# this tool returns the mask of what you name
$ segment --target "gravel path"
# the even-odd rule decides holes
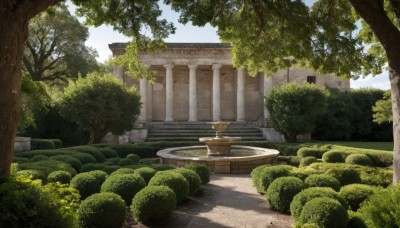
[[[141,224],[131,224],[124,227],[133,227],[137,228],[150,227],[181,228],[220,228],[218,227],[240,228],[244,227],[249,228],[285,228],[293,226],[293,219],[288,215],[281,214],[273,211],[267,208],[264,196],[258,194],[252,184],[250,175],[215,174],[211,176],[211,181],[206,186],[205,196],[191,199],[178,206],[173,215],[169,223],[162,225],[145,226]]]

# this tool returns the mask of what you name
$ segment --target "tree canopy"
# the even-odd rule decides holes
[[[65,88],[64,96],[59,104],[60,114],[69,121],[74,122],[90,133],[90,143],[100,143],[102,139],[108,132],[112,132],[113,134],[120,135],[133,128],[133,124],[140,112],[140,96],[133,86],[130,90],[120,81],[109,74],[103,75],[96,73],[91,73],[85,78],[79,78],[76,82],[70,81],[68,87]]]
[[[393,121],[392,112],[391,97],[390,90],[389,90],[384,93],[384,97],[380,100],[378,100],[372,108],[373,112],[374,112],[373,117],[373,121],[379,124],[381,124],[385,122],[389,122],[389,123]]]

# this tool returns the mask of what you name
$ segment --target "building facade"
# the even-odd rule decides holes
[[[144,79],[134,80],[124,75],[124,70],[116,65],[113,74],[122,80],[129,86],[136,86],[140,92],[142,105],[139,121],[144,122],[172,122],[221,121],[254,123],[260,126],[268,125],[269,114],[264,108],[264,98],[274,87],[278,87],[288,82],[294,82],[301,83],[305,81],[345,91],[350,89],[349,80],[344,80],[332,74],[328,75],[323,75],[307,69],[295,67],[280,70],[270,77],[266,77],[261,73],[255,76],[249,76],[245,69],[236,69],[232,64],[231,48],[229,44],[223,43],[166,43],[167,48],[160,50],[155,53],[140,53],[139,58],[146,66],[156,73],[155,83],[151,84]],[[124,53],[126,43],[113,43],[108,46],[112,51],[114,56]]]

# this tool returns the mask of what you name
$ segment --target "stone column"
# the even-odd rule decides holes
[[[264,96],[268,96],[271,91],[273,87],[272,80],[272,76],[268,76],[270,77],[264,77]],[[264,113],[265,127],[269,128],[273,127],[272,126],[270,119],[270,114],[268,110],[268,109],[265,108],[265,99],[264,101]]]
[[[139,118],[139,121],[147,121],[147,94],[148,96],[147,90],[148,84],[147,86],[147,81],[144,79],[140,79],[139,85],[140,93],[140,102],[142,103],[141,110]]]
[[[153,87],[151,83],[147,83],[148,87],[147,88],[147,104],[148,102],[147,111],[147,120],[151,122],[153,117],[152,118],[153,114],[152,108],[153,106]]]
[[[212,65],[213,73],[213,90],[212,99],[213,115],[212,117],[213,121],[220,121],[221,112],[220,107],[220,71],[221,65],[219,64],[214,64]]]
[[[189,121],[197,121],[197,88],[196,73],[197,65],[188,65],[189,69],[190,69],[189,76]]]
[[[237,69],[237,119],[235,120],[240,121],[245,121],[245,80],[244,69]]]
[[[123,68],[116,64],[114,64],[113,69],[113,73],[112,73],[114,77],[118,78],[119,80],[123,81],[123,76],[124,72]]]
[[[163,66],[166,68],[166,107],[165,120],[166,122],[175,120],[173,118],[173,113],[174,109],[173,108],[173,98],[174,94],[173,87],[173,66],[172,64],[168,64]]]

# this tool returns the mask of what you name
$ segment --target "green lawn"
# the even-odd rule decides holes
[[[360,148],[371,149],[380,150],[393,151],[393,142],[368,142],[350,141],[313,141],[310,143],[315,144],[331,144],[341,146],[351,147]]]

